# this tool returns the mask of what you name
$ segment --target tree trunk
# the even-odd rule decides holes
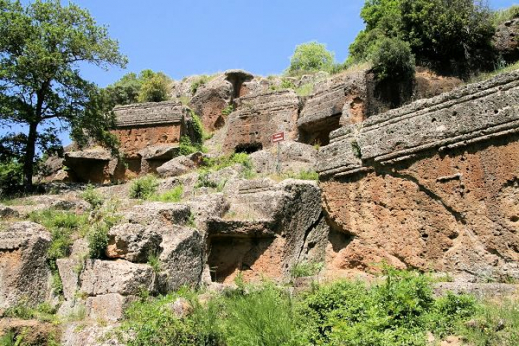
[[[32,181],[33,175],[33,163],[35,155],[36,142],[37,136],[37,129],[38,123],[30,123],[29,128],[29,132],[27,140],[25,158],[23,169],[23,174],[24,178],[23,180],[24,188],[25,192],[33,192],[33,185]]]

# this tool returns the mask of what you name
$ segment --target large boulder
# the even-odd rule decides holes
[[[161,251],[159,247],[163,237],[151,228],[140,224],[124,223],[115,226],[111,228],[108,235],[109,239],[106,254],[108,258],[116,259],[118,258],[125,259],[131,262],[140,263],[146,263],[150,255],[158,254]]]
[[[179,176],[185,174],[199,166],[202,162],[203,154],[199,152],[186,156],[179,156],[165,163],[157,168],[157,173],[162,177],[172,177]]]
[[[20,222],[12,224],[6,231],[0,231],[0,308],[6,308],[14,306],[20,303],[34,305],[44,302],[51,297],[51,274],[50,269],[47,263],[47,251],[51,242],[51,237],[50,233],[46,231],[44,227],[38,224],[30,222]]]
[[[159,258],[161,272],[163,279],[163,287],[167,292],[176,290],[183,286],[197,287],[201,282],[205,261],[205,241],[204,234],[194,228],[178,226],[174,226],[163,229],[161,246],[163,250]]]
[[[122,260],[113,261],[95,260],[86,260],[82,271],[80,275],[80,291],[89,296],[94,296],[115,293],[123,295],[138,295],[143,289],[152,293],[157,291],[157,281],[156,274],[151,266],[146,264],[137,264]]]

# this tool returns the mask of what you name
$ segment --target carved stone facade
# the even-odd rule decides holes
[[[330,267],[338,270],[349,268],[365,269],[383,260],[396,266],[457,272],[475,278],[519,278],[519,70],[486,82],[470,85],[431,99],[424,100],[371,118],[359,125],[350,125],[333,132],[331,144],[321,149],[318,167],[320,171],[324,205],[336,230],[346,235],[348,240],[345,246],[329,252]]]

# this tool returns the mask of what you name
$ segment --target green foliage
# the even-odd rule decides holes
[[[138,101],[142,103],[145,102],[159,102],[164,101],[169,99],[169,91],[171,82],[169,78],[164,74],[160,72],[156,73],[151,72],[153,75],[147,78],[143,82],[138,95]]]
[[[118,206],[118,204],[110,200],[105,203],[102,208],[93,211],[89,219],[90,226],[86,235],[88,243],[89,251],[88,257],[92,258],[104,258],[109,239],[108,234],[109,230],[120,221],[121,217],[116,213]]]
[[[179,144],[179,151],[180,155],[189,155],[198,152],[200,148],[199,146],[193,144],[191,140],[188,136],[184,135],[185,136],[181,136]]]
[[[0,196],[5,196],[10,195],[16,192],[22,184],[23,180],[23,165],[16,160],[12,159],[5,162],[0,162]]]
[[[290,172],[281,175],[282,180],[283,179],[289,179],[308,180],[313,180],[318,181],[319,177],[318,173],[313,170],[303,170],[296,173]]]
[[[201,306],[193,297],[193,294],[186,290],[181,290],[180,292],[161,297],[154,299],[147,299],[133,303],[126,312],[122,328],[123,331],[128,332],[133,336],[126,344],[132,346],[172,345],[180,346],[218,346],[223,345],[221,335],[216,327],[218,320],[216,316],[217,311],[216,307],[211,304],[205,307]],[[194,310],[192,314],[183,318],[178,318],[174,313],[170,305],[179,297],[183,297],[189,300]]]
[[[471,323],[465,323],[459,326],[458,331],[459,335],[463,335],[469,344],[477,346],[519,345],[519,303],[516,301],[507,301],[499,303],[491,302],[478,305],[475,315],[471,320]]]
[[[291,345],[296,346],[304,344],[298,329],[299,318],[295,311],[294,304],[288,293],[270,284],[265,284],[257,288],[250,287],[244,291],[239,290],[234,294],[223,300],[223,309],[226,317],[222,322],[222,327],[227,345],[243,346],[247,345],[256,346],[268,346]]]
[[[382,346],[427,345],[426,335],[429,331],[439,340],[451,335],[460,335],[471,345],[517,345],[519,338],[519,306],[516,302],[494,303],[481,303],[471,296],[449,294],[438,298],[433,297],[429,278],[420,274],[386,268],[384,280],[372,283],[368,286],[361,282],[340,281],[320,286],[313,286],[311,290],[298,295],[290,295],[287,290],[268,283],[253,285],[246,283],[240,274],[235,278],[236,288],[213,296],[202,305],[198,302],[195,292],[184,289],[163,297],[151,298],[146,294],[126,311],[126,318],[123,324],[124,334],[135,336],[127,345],[159,345],[163,344],[186,345],[262,345],[333,345]],[[191,313],[183,317],[174,316],[170,305],[179,297],[186,297],[192,307]]]
[[[201,74],[191,85],[191,93],[192,95],[196,94],[196,93],[200,87],[204,85],[208,82],[214,78],[214,76],[202,75]]]
[[[105,89],[109,98],[110,103],[112,106],[119,105],[125,105],[135,103],[137,103],[139,94],[143,81],[134,73],[127,73],[118,81],[110,85]]]
[[[109,227],[104,223],[97,223],[92,226],[87,235],[88,244],[89,248],[89,257],[95,259],[104,258],[106,249],[108,244],[108,235]]]
[[[226,106],[222,111],[222,115],[225,117],[229,116],[234,110],[234,105],[232,104],[230,104]]]
[[[492,14],[493,18],[493,22],[495,26],[502,24],[505,22],[515,18],[519,18],[519,5],[514,5],[508,8],[496,11]]]
[[[301,262],[296,264],[290,269],[290,273],[293,278],[295,278],[313,276],[319,273],[319,271],[323,268],[324,264],[323,263]]]
[[[384,37],[375,44],[371,57],[373,65],[372,70],[380,81],[388,79],[395,80],[406,80],[412,78],[415,72],[415,62],[414,57],[408,44],[396,38],[390,38]]]
[[[130,198],[144,199],[148,199],[152,197],[156,192],[158,184],[157,178],[152,175],[147,175],[137,179],[133,181],[130,187]]]
[[[299,75],[303,73],[323,71],[330,71],[334,64],[334,54],[326,49],[326,45],[314,41],[306,43],[297,46],[291,58],[289,67],[287,71],[288,75]]]
[[[210,171],[218,171],[230,166],[239,165],[243,166],[241,174],[243,178],[248,179],[252,178],[255,174],[252,163],[248,154],[246,153],[235,153],[230,155],[224,155],[213,158],[204,158],[203,163],[203,167],[200,171],[199,180],[196,187],[204,187],[219,188],[220,183],[225,185],[225,182],[218,182],[210,180]]]
[[[67,257],[69,255],[70,247],[72,244],[72,235],[88,224],[88,215],[49,209],[39,211],[35,211],[29,214],[29,219],[34,222],[41,224],[46,227],[51,234],[51,244],[47,253],[48,258],[51,263],[51,267],[55,265],[55,260],[61,258]]]
[[[201,146],[205,137],[205,135],[202,123],[198,115],[193,111],[191,111],[192,122],[193,134],[193,138],[192,143],[200,147],[200,152],[201,150]]]
[[[166,202],[179,202],[182,200],[183,196],[184,190],[182,185],[178,185],[176,186],[170,190],[162,194],[152,196],[151,199],[155,201]]]
[[[81,196],[84,200],[90,204],[92,209],[98,209],[104,202],[104,200],[100,193],[98,193],[95,189],[93,185],[89,184],[86,188],[81,195]]]
[[[115,105],[122,105],[131,104],[139,102],[159,102],[169,99],[169,92],[171,81],[171,79],[161,72],[156,72],[148,69],[140,72],[138,76],[134,73],[129,73],[125,75],[118,81],[104,89],[107,95],[107,101],[112,109]]]
[[[373,52],[384,38],[397,39],[407,43],[419,64],[431,67],[441,72],[455,73],[461,76],[467,76],[471,71],[475,71],[493,68],[495,60],[494,51],[491,42],[494,31],[491,14],[488,8],[479,2],[471,0],[455,0],[451,1],[435,0],[367,0],[360,14],[366,24],[366,29],[359,34],[350,48],[351,58],[349,62],[355,62],[371,60]],[[397,49],[406,49],[401,45],[393,44],[394,55]],[[407,51],[399,54],[403,57],[407,56]],[[405,61],[411,61],[406,57]]]
[[[124,67],[127,59],[120,54],[117,41],[110,39],[106,27],[98,25],[87,11],[71,3],[63,3],[57,0],[31,2],[24,6],[21,1],[3,0],[0,4],[0,120],[3,126],[21,125],[29,128],[24,153],[24,184],[27,190],[32,190],[32,178],[37,144],[49,134],[55,133],[61,129],[71,129],[71,135],[79,141],[89,136],[107,145],[113,145],[113,138],[107,131],[113,120],[102,106],[101,95],[95,84],[89,82],[82,78],[79,69],[82,64],[91,64],[105,68],[111,65]],[[37,128],[44,124],[47,132]]]
[[[386,268],[386,280],[368,289],[363,283],[341,282],[321,287],[304,298],[301,305],[301,314],[308,317],[308,336],[311,342],[318,344],[343,345],[426,345],[425,332],[430,331],[439,337],[450,335],[473,316],[476,308],[476,300],[467,296],[457,296],[450,294],[437,300],[433,298],[429,279],[423,275]]]
[[[155,253],[151,253],[148,255],[147,262],[152,268],[155,273],[159,273],[161,269],[161,264],[159,259],[159,255]]]
[[[299,87],[295,89],[295,91],[297,95],[302,97],[311,95],[313,91],[314,87],[314,84],[312,83],[306,83],[308,84],[304,84]]]

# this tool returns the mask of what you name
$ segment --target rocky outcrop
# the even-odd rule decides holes
[[[496,49],[504,60],[508,63],[513,63],[519,60],[519,18],[515,18],[505,22],[497,27],[496,32],[493,39],[493,43]]]
[[[225,108],[233,105],[233,100],[246,95],[250,92],[244,83],[252,80],[254,76],[245,71],[239,70],[229,70],[213,79],[199,88],[189,103],[195,112],[199,115],[206,130],[211,131],[222,128],[225,124],[226,120],[223,112]]]
[[[396,266],[457,272],[473,279],[510,277],[519,278],[518,198],[519,164],[517,160],[519,147],[519,70],[484,82],[467,86],[431,99],[416,102],[407,106],[370,118],[360,125],[346,126],[332,133],[331,144],[320,150],[318,167],[321,175],[325,206],[335,230],[344,233],[348,239],[344,246],[331,252],[335,263],[345,268],[371,268],[371,263],[383,260]]]
[[[250,155],[250,158],[256,172],[259,173],[275,173],[279,170],[281,172],[286,173],[290,172],[297,173],[304,171],[314,171],[317,160],[317,149],[310,145],[292,141],[284,141],[277,146],[269,149],[256,152]],[[279,159],[279,168],[278,165],[278,157]],[[277,151],[279,148],[279,156]]]
[[[224,146],[224,150],[228,152],[236,151],[241,152],[252,152],[272,146],[271,137],[274,133],[280,132],[284,132],[287,139],[297,139],[297,131],[296,124],[301,105],[298,97],[293,91],[287,90],[282,91],[271,92],[258,95],[246,96],[240,98],[237,102],[237,110],[229,115]]]
[[[287,278],[292,267],[308,254],[306,250],[313,245],[308,246],[309,234],[319,225],[322,215],[320,191],[314,182],[290,180],[277,184],[270,180],[260,180],[244,181],[239,185],[237,193],[230,200],[230,208],[224,217],[215,217],[208,220],[208,231],[210,252],[208,262],[213,280],[220,282],[230,282],[240,272],[246,280],[260,280],[263,276],[275,279]],[[328,231],[321,228],[325,235]]]
[[[47,250],[50,246],[51,236],[43,226],[30,222],[19,222],[11,225],[4,231],[0,231],[0,308],[8,308],[21,304],[32,305],[34,306],[51,298],[51,289],[50,280],[51,274],[50,269],[47,263]]]
[[[330,132],[339,128],[341,124],[348,124],[357,123],[363,121],[367,115],[368,91],[367,70],[357,72],[342,74],[326,80],[316,85],[314,89],[314,93],[308,99],[302,112],[297,124],[301,132],[301,140],[306,143],[325,145],[329,144],[329,136]]]

